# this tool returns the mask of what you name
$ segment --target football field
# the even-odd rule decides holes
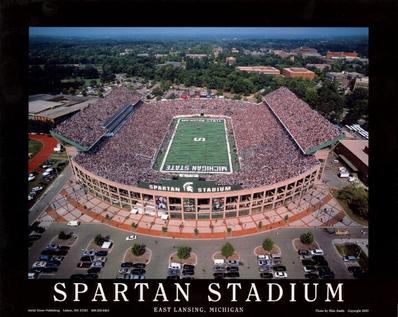
[[[167,148],[160,170],[164,172],[199,173],[232,173],[232,168],[229,144],[227,140],[226,124],[225,119],[199,118],[179,118]]]

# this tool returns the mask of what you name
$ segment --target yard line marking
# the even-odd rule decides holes
[[[177,124],[176,125],[174,129],[172,137],[168,145],[168,147],[167,149],[164,157],[162,163],[160,170],[163,171],[164,165],[170,149],[174,139],[178,126],[180,122],[181,118],[178,118]]]
[[[224,118],[223,122],[224,120],[224,126],[225,134],[227,145],[227,150],[229,162],[230,167],[230,171],[229,174],[233,173],[233,169],[232,165],[230,149],[228,137],[227,130],[226,121]]]

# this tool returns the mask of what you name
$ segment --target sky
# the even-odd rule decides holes
[[[155,39],[164,38],[164,39],[209,37],[210,38],[234,38],[232,37],[243,38],[298,39],[342,37],[355,36],[368,36],[368,28],[350,27],[309,27],[307,28],[301,27],[270,28],[264,27],[176,27],[31,27],[29,30],[30,37],[41,36],[97,38],[126,38],[149,39]]]

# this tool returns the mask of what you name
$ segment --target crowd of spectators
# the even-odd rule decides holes
[[[69,119],[58,125],[55,131],[78,144],[87,147],[91,147],[106,131],[104,125],[107,121],[110,118],[120,110],[128,103],[135,103],[141,99],[142,97],[124,87],[120,87],[111,91],[109,95],[105,98],[98,99],[95,103],[90,105]]]
[[[163,142],[167,142],[164,138],[174,117],[182,115],[204,115],[227,116],[231,118],[231,126],[234,130],[235,140],[239,156],[240,170],[231,174],[214,174],[204,176],[208,180],[214,180],[220,185],[228,185],[239,184],[244,188],[255,187],[272,184],[301,174],[313,166],[319,164],[313,156],[304,155],[290,137],[285,129],[266,105],[225,99],[211,99],[207,100],[191,99],[186,101],[182,100],[170,100],[146,103],[135,111],[120,130],[111,138],[104,143],[99,150],[94,153],[81,153],[75,158],[76,162],[88,170],[100,176],[122,184],[135,185],[140,182],[159,183],[162,179],[171,178],[170,174],[160,172],[153,169],[153,162]]]
[[[312,148],[335,138],[342,132],[316,111],[310,108],[310,106],[285,87],[282,87],[266,95],[264,99],[273,111],[280,119],[291,133],[296,142],[300,145],[304,152],[306,152]]]

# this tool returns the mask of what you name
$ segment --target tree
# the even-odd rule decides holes
[[[101,246],[104,242],[109,240],[109,236],[104,237],[100,234],[97,234],[94,240],[94,241],[96,245]]]
[[[300,241],[304,244],[308,245],[312,243],[313,243],[314,239],[314,237],[312,233],[310,232],[306,232],[308,233],[303,233],[300,237]]]
[[[365,189],[359,186],[355,185],[348,185],[342,189],[337,193],[337,197],[342,200],[346,202],[349,208],[356,214],[368,220],[368,194]]]
[[[136,256],[140,256],[144,254],[145,253],[145,249],[146,249],[145,245],[139,244],[134,244],[132,248],[131,247],[131,252]]]
[[[262,245],[263,249],[267,251],[271,251],[273,248],[274,243],[272,239],[268,238],[264,240]]]
[[[177,253],[177,257],[180,259],[186,259],[190,257],[191,249],[192,251],[191,247],[179,247]]]
[[[152,90],[152,94],[157,97],[159,97],[163,95],[163,90],[159,87],[157,87]]]
[[[233,246],[228,242],[222,247],[221,251],[222,257],[223,255],[226,259],[227,258],[233,255],[235,250]]]

